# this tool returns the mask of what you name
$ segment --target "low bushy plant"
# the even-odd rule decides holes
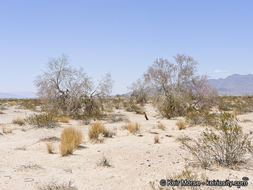
[[[189,151],[199,162],[201,166],[205,168],[209,167],[212,163],[217,163],[222,166],[232,167],[241,163],[245,162],[245,154],[253,152],[253,148],[250,140],[247,135],[243,134],[242,129],[238,124],[237,120],[232,114],[226,113],[221,113],[218,123],[214,130],[212,129],[206,129],[203,133],[202,131],[201,137],[196,140],[188,141],[181,141],[183,147]]]

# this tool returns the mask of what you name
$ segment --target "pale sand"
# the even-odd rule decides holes
[[[126,130],[122,128],[126,123],[126,121],[111,123],[104,121],[106,127],[117,134],[112,138],[106,138],[103,144],[94,144],[89,142],[88,135],[89,126],[80,121],[71,120],[68,124],[61,124],[61,126],[54,129],[35,129],[28,126],[21,127],[17,125],[12,124],[12,120],[18,118],[24,118],[33,113],[28,110],[24,110],[11,107],[4,111],[5,114],[0,114],[0,125],[12,130],[11,134],[0,135],[0,190],[28,190],[37,189],[38,186],[54,181],[61,183],[70,181],[71,179],[79,190],[137,190],[150,189],[149,181],[154,181],[158,183],[160,179],[168,177],[173,174],[181,171],[186,163],[184,158],[190,158],[190,154],[180,148],[180,143],[175,139],[182,135],[187,135],[192,138],[196,138],[204,128],[200,126],[190,127],[184,130],[178,130],[176,124],[177,120],[169,120],[160,118],[154,109],[150,105],[146,105],[145,110],[150,120],[146,121],[143,115],[139,115],[121,110],[116,110],[115,113],[121,114],[130,121],[139,122],[141,127],[141,131],[135,135],[131,134]],[[82,131],[84,135],[84,139],[83,148],[75,151],[73,155],[62,157],[59,153],[59,142],[55,142],[56,154],[48,154],[46,148],[45,142],[38,142],[42,138],[54,136],[59,137],[64,127],[72,126],[76,127]],[[251,155],[250,162],[238,170],[234,170],[226,168],[216,167],[212,170],[206,170],[199,168],[194,169],[200,173],[204,173],[209,179],[232,180],[240,180],[245,176],[249,177],[249,186],[240,189],[253,189],[253,160]],[[253,122],[239,122],[245,133],[249,134],[253,129]],[[104,155],[112,166],[111,168],[98,166],[98,163]],[[249,119],[253,121],[253,113],[239,116],[240,120]],[[160,139],[160,144],[154,144],[154,138],[156,135],[149,132],[157,132]],[[32,168],[22,169],[22,165],[30,165],[36,164],[42,168]],[[164,131],[157,128],[158,120],[167,127]],[[238,189],[235,187],[226,189]]]

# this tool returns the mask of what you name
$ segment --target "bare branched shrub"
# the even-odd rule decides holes
[[[99,83],[96,87],[92,80],[84,72],[82,68],[78,69],[74,69],[69,65],[67,57],[63,55],[63,56],[57,59],[53,59],[49,62],[48,66],[48,70],[38,77],[35,83],[38,88],[38,94],[40,98],[42,98],[47,105],[48,109],[53,110],[57,112],[61,115],[69,115],[76,118],[80,118],[93,117],[97,118],[102,116],[104,109],[103,104],[107,96],[111,93],[112,83],[111,75],[107,74]]]
[[[211,129],[204,131],[201,135],[201,137],[196,140],[188,141],[181,141],[184,148],[190,151],[190,152],[199,162],[201,166],[205,168],[209,167],[212,163],[217,163],[220,165],[228,167],[232,167],[241,163],[245,162],[245,154],[253,152],[253,148],[247,134],[245,136],[242,131],[242,128],[238,125],[237,120],[234,116],[228,113],[222,113],[220,117],[218,125],[215,131]]]
[[[104,155],[103,158],[99,161],[97,165],[99,166],[106,167],[112,167],[112,166],[109,161]]]
[[[147,103],[148,99],[148,91],[147,87],[148,88],[146,83],[143,79],[139,79],[134,83],[133,83],[131,87],[128,88],[131,90],[131,97],[135,98],[136,102],[137,103],[142,105],[146,103]]]
[[[37,114],[32,115],[26,118],[25,121],[26,122],[30,125],[32,125],[36,127],[41,128],[45,127],[46,128],[54,128],[56,125],[56,117],[54,113],[50,112],[49,113]]]
[[[149,84],[151,89],[153,89],[153,103],[158,109],[162,116],[169,118],[177,116],[184,116],[189,109],[197,110],[202,109],[210,109],[214,101],[217,94],[216,91],[209,84],[206,76],[196,76],[196,66],[197,62],[191,57],[183,55],[178,55],[174,57],[175,63],[173,63],[165,59],[157,59],[154,64],[150,67],[144,76],[145,78],[145,82]]]
[[[65,156],[73,153],[73,152],[78,146],[82,141],[83,137],[82,133],[81,131],[76,129],[73,127],[69,127],[64,129],[61,135],[61,140],[60,151],[62,156]]]

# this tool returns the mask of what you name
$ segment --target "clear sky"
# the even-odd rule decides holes
[[[161,57],[170,59],[179,52],[192,56],[199,62],[198,69],[200,74],[206,74],[212,78],[224,77],[234,73],[245,74],[253,73],[253,0],[245,0],[15,0],[0,0],[0,92],[36,91],[33,82],[36,76],[42,73],[49,59],[64,54],[68,55],[71,64],[75,67],[82,66],[86,73],[97,80],[106,72],[110,72],[115,80],[113,93],[124,93],[128,91],[127,87],[134,81],[142,75],[155,59]]]

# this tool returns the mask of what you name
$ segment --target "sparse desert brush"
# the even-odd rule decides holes
[[[54,144],[51,142],[47,142],[46,144],[47,150],[49,154],[53,154],[54,152]]]
[[[16,101],[12,101],[9,103],[12,107],[13,106],[17,105]]]
[[[100,161],[99,161],[97,165],[99,166],[108,167],[112,167],[112,166],[109,161],[104,155]]]
[[[186,127],[186,122],[183,120],[179,120],[179,122],[178,120],[176,124],[178,128],[180,130],[187,128]]]
[[[134,134],[138,132],[140,129],[140,125],[137,121],[136,123],[129,122],[126,126],[126,128],[129,132]]]
[[[60,115],[62,116],[59,116],[55,119],[59,122],[64,123],[68,123],[70,119],[70,117],[65,115]]]
[[[12,129],[7,129],[6,126],[2,126],[2,132],[3,134],[7,134],[12,133]]]
[[[29,124],[39,128],[44,128],[42,127],[50,128],[54,128],[56,125],[56,118],[55,114],[51,113],[44,113],[42,114],[36,114],[32,115],[25,119],[25,121]]]
[[[206,129],[203,133],[202,131],[201,137],[196,140],[192,140],[187,142],[183,141],[181,142],[184,148],[190,152],[203,168],[207,168],[214,163],[217,163],[222,166],[228,167],[232,167],[245,162],[245,154],[253,152],[253,146],[251,145],[251,141],[248,137],[248,135],[243,135],[242,128],[238,125],[237,120],[232,114],[226,113],[221,113],[218,124],[215,128],[215,130],[211,129]]]
[[[164,124],[160,123],[157,125],[157,129],[158,128],[162,130],[165,130],[166,128],[166,126]]]
[[[217,125],[219,114],[215,113],[210,113],[205,110],[203,111],[199,110],[201,111],[189,111],[186,115],[186,121],[191,125],[199,125],[212,126]]]
[[[110,135],[108,131],[105,127],[103,123],[99,122],[94,122],[96,123],[91,124],[91,128],[90,128],[88,133],[89,137],[90,140],[95,141],[99,141],[99,137],[102,135],[104,137],[108,137]]]
[[[64,129],[61,135],[61,139],[60,150],[62,156],[65,156],[73,153],[73,152],[78,146],[82,141],[83,137],[83,136],[81,131],[76,129],[73,127],[69,127]]]
[[[160,143],[160,140],[158,136],[155,136],[154,139],[154,144]]]
[[[15,119],[11,122],[14,124],[20,125],[21,126],[25,125],[25,120],[23,119],[18,118],[16,119]]]
[[[53,181],[45,185],[42,185],[38,186],[38,190],[78,190],[77,188],[73,186],[73,182],[71,181],[70,181],[66,183],[62,183],[60,184],[56,182]]]

